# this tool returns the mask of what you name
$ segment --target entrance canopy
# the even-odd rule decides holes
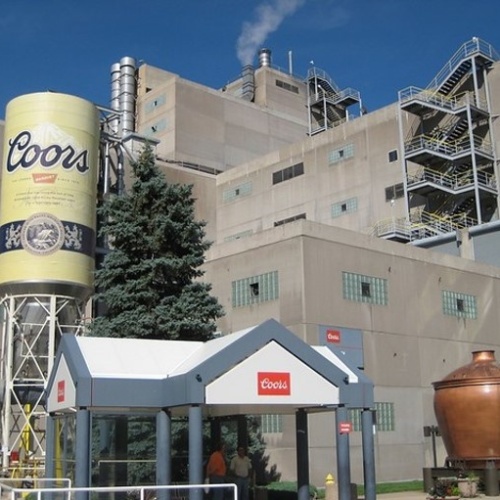
[[[310,346],[275,320],[269,320],[257,326],[206,342],[197,342],[62,336],[47,388],[47,436],[46,477],[54,477],[61,453],[58,420],[74,421],[74,425],[66,425],[64,429],[75,429],[74,457],[76,486],[85,487],[90,485],[93,444],[93,416],[147,413],[156,419],[156,454],[155,467],[157,484],[171,484],[172,474],[171,452],[172,432],[171,418],[176,414],[188,416],[189,484],[198,485],[203,482],[203,417],[287,413],[295,413],[296,429],[298,500],[307,500],[309,495],[308,432],[307,416],[309,412],[335,410],[335,427],[339,500],[348,500],[350,496],[349,421],[348,408],[361,408],[362,434],[366,500],[375,500],[375,480],[373,434],[373,384],[364,374],[326,346]],[[107,433],[105,421],[102,427],[98,426],[101,441],[106,442]],[[191,490],[190,500],[202,500],[201,490]],[[69,437],[62,439],[63,444],[70,441]]]
[[[47,409],[51,413],[78,409],[131,411],[166,408],[175,413],[184,413],[189,406],[201,405],[206,416],[270,413],[289,413],[301,408],[311,411],[330,410],[340,405],[350,408],[373,408],[373,383],[357,368],[350,366],[328,347],[308,345],[275,320],[269,320],[257,326],[206,342],[172,341],[63,336],[48,385]]]

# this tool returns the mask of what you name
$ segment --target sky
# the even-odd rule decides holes
[[[342,88],[350,87],[360,91],[364,107],[370,112],[397,101],[398,91],[412,85],[424,88],[462,45],[476,36],[489,43],[500,52],[500,0],[163,0],[3,0],[0,11],[0,42],[2,61],[0,84],[0,118],[4,119],[7,102],[20,95],[49,90],[76,95],[103,106],[109,106],[111,65],[126,56],[177,74],[183,78],[217,89],[238,77],[244,64],[257,64],[257,51],[264,47],[272,50],[272,64],[288,70],[291,62],[294,75],[305,76],[311,65],[322,69]]]

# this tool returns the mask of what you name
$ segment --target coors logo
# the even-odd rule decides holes
[[[59,403],[64,402],[65,398],[65,381],[63,380],[57,382],[57,402]]]
[[[340,331],[331,329],[326,330],[326,336],[327,342],[332,343],[340,343],[341,339],[341,335]]]
[[[258,372],[257,377],[258,391],[258,395],[266,396],[271,395],[285,396],[291,394],[290,377],[290,372]]]
[[[59,165],[65,170],[69,170],[76,169],[80,174],[85,174],[89,169],[88,151],[81,149],[77,145],[72,143],[71,136],[64,133],[55,126],[51,124],[45,124],[38,127],[31,132],[26,130],[21,132],[14,138],[9,140],[8,144],[9,148],[7,157],[6,168],[7,172],[11,173],[20,168],[25,169],[29,169],[35,165],[39,165],[44,168],[51,168]]]

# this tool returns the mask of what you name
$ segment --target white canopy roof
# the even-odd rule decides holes
[[[359,369],[350,366],[327,346],[310,346],[274,320],[269,320],[260,325],[206,342],[173,341],[63,336],[48,387],[47,405],[49,412],[68,410],[77,407],[100,409],[119,408],[124,411],[160,408],[180,408],[195,404],[204,405],[205,411],[211,415],[245,413],[290,412],[294,408],[325,409],[341,404],[352,407],[369,408],[373,406],[373,385]]]

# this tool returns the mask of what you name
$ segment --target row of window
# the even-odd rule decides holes
[[[344,214],[351,213],[357,211],[358,207],[358,200],[356,196],[347,200],[333,204],[331,207],[331,217],[334,218],[338,217]]]
[[[303,213],[290,217],[274,222],[274,226],[276,227],[302,219],[306,219],[306,213]]]
[[[272,179],[273,181],[273,185],[283,182],[304,174],[304,165],[302,162],[275,172],[274,171]]]
[[[364,302],[379,305],[388,305],[387,279],[379,278],[347,272],[342,272],[343,288],[343,298],[347,300],[351,300],[360,302]]]
[[[335,218],[345,214],[351,213],[357,211],[358,207],[358,201],[357,196],[344,201],[331,205],[331,217]],[[283,219],[274,222],[274,227],[276,227],[296,221],[296,220],[307,219],[306,213],[301,213],[296,215]],[[254,232],[250,229],[223,238],[225,242],[231,241],[249,236]]]
[[[166,103],[166,95],[162,94],[153,99],[147,101],[144,106],[144,111],[147,115],[160,107]]]
[[[167,128],[167,120],[166,118],[162,118],[155,123],[146,127],[145,128],[141,133],[147,137],[155,136],[154,135],[161,132]]]
[[[379,402],[375,404],[375,423],[377,431],[387,432],[391,431],[395,431],[395,422],[394,403],[388,402]],[[283,432],[283,415],[277,414],[265,414],[260,416],[261,430],[262,434],[281,433]],[[362,423],[361,410],[357,409],[351,409],[349,412],[349,419],[352,424],[352,430],[359,433],[362,429]]]
[[[273,271],[268,273],[232,281],[232,307],[244,307],[249,305],[279,299],[279,282],[278,271]],[[347,300],[384,306],[388,305],[388,279],[381,278],[348,272],[342,272],[343,298]],[[477,313],[476,296],[447,290],[442,290],[442,309],[444,314],[462,318],[477,319]]]
[[[354,144],[349,144],[339,148],[335,149],[329,152],[328,157],[328,164],[331,165],[350,158],[354,156]]]
[[[385,189],[385,198],[386,202],[390,202],[396,199],[398,199],[404,197],[404,185],[403,183],[399,183],[394,185],[390,186]]]
[[[241,232],[225,237],[224,240],[226,242],[232,241],[247,237],[253,234],[253,232],[250,228],[250,230],[241,231]]]
[[[287,90],[296,94],[299,94],[299,88],[296,86],[284,81],[276,79],[276,86],[283,89]]]
[[[240,279],[232,282],[232,307],[241,307],[259,303],[278,299],[279,295],[278,270],[252,277]]]
[[[373,277],[354,273],[343,272],[343,295],[344,299],[373,304],[378,305],[388,305],[388,284],[386,279]],[[446,290],[442,290],[442,309],[444,314],[462,318],[477,319],[477,312],[476,297],[472,295]]]
[[[229,202],[239,197],[244,196],[251,194],[253,187],[251,180],[230,188],[223,191],[223,202]]]
[[[275,185],[287,181],[304,174],[304,163],[301,162],[272,173],[272,184]],[[230,188],[223,192],[223,202],[231,201],[240,196],[244,196],[250,194],[252,190],[252,183],[249,181]],[[354,144],[349,144],[331,151],[328,157],[329,166],[340,161],[345,160],[354,156]],[[386,201],[391,201],[404,196],[404,187],[403,183],[399,183],[392,186],[386,187],[385,194]],[[389,152],[389,161],[395,161],[397,158],[397,150]],[[339,214],[333,216],[335,217],[346,211],[341,209]]]

